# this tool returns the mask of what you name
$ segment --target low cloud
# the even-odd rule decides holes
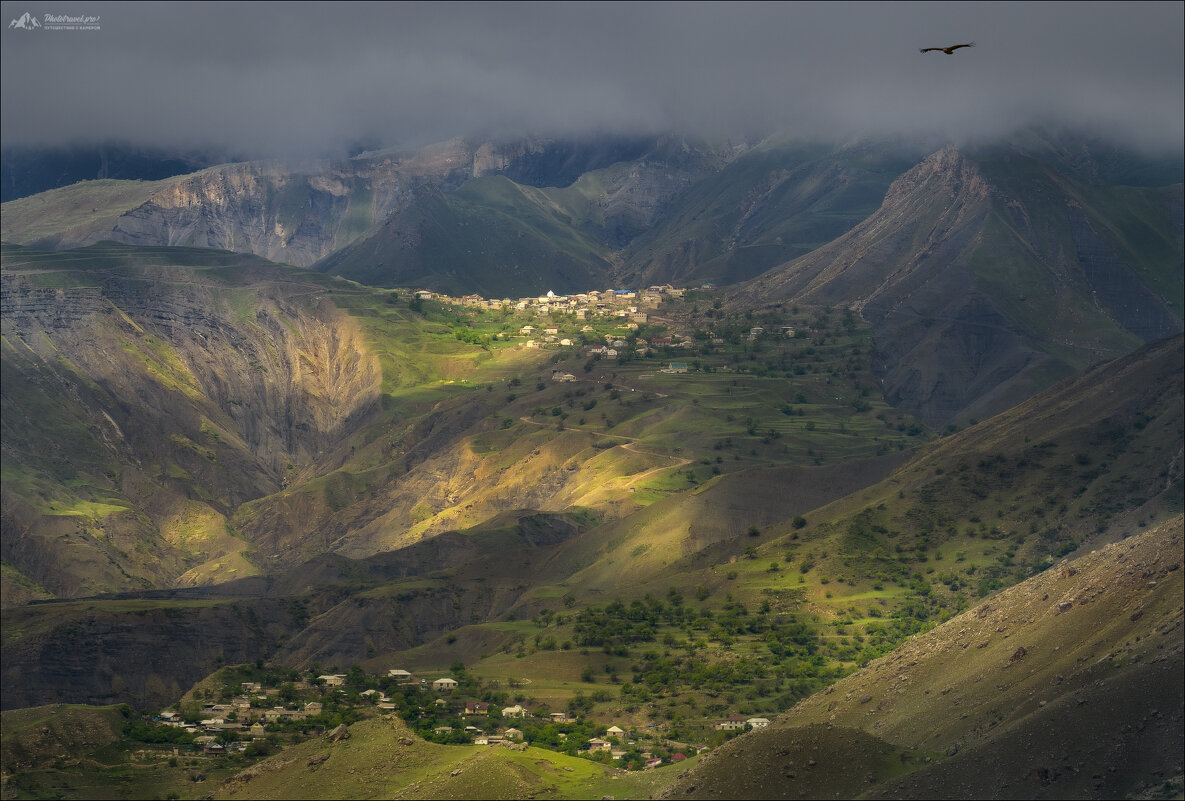
[[[711,136],[778,130],[830,137],[897,134],[951,138],[990,137],[1033,123],[1076,125],[1151,148],[1180,150],[1185,135],[1183,9],[1180,3],[817,3],[298,4],[82,4],[67,10],[99,17],[98,31],[6,30],[0,55],[0,123],[5,144],[58,144],[106,138],[167,147],[212,145],[257,155],[332,151],[363,139],[411,146],[454,136],[677,131]],[[3,3],[4,24],[25,14],[67,13],[58,5]],[[977,46],[949,56],[917,49],[974,40]]]

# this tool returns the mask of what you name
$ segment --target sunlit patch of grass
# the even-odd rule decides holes
[[[68,505],[64,505],[59,501],[51,501],[42,509],[47,515],[74,516],[97,520],[118,513],[129,511],[130,506],[126,505],[76,499]]]

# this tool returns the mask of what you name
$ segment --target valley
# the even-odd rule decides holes
[[[670,139],[615,144],[606,152],[454,141],[407,156],[372,152],[348,164],[240,164],[150,183],[92,181],[5,203],[2,269],[4,798],[49,797],[315,797],[644,797],[794,793],[916,797],[952,792],[972,758],[996,766],[965,782],[967,798],[1026,761],[1001,731],[1032,745],[1024,794],[1179,796],[1180,698],[1165,690],[1181,664],[1181,517],[1185,510],[1180,185],[1095,183],[1036,144],[923,153],[867,142],[835,148],[777,140],[731,148]],[[1116,757],[1072,737],[1066,755],[1032,751],[1055,712],[1114,738],[1140,723]],[[731,762],[743,748],[769,767],[740,780]],[[546,183],[561,153],[569,184]],[[1092,760],[1117,777],[1084,776]]]

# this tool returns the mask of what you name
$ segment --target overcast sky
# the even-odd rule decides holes
[[[463,135],[563,134],[589,132],[677,132],[708,135],[782,131],[829,136],[926,132],[947,137],[988,136],[1033,122],[1081,123],[1150,146],[1182,149],[1185,35],[1182,3],[621,3],[443,3],[397,4],[105,3],[72,0],[68,3],[4,2],[0,64],[0,126],[4,144],[61,143],[107,137],[170,147],[213,144],[259,155],[328,150],[373,137],[386,144],[413,145]],[[97,17],[98,30],[21,29],[9,26],[27,13],[43,23],[46,14]],[[920,47],[975,41],[977,47],[950,54],[917,52]]]

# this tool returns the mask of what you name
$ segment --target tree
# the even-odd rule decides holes
[[[368,682],[367,676],[359,664],[352,664],[347,675],[347,686],[356,689],[366,689]]]

